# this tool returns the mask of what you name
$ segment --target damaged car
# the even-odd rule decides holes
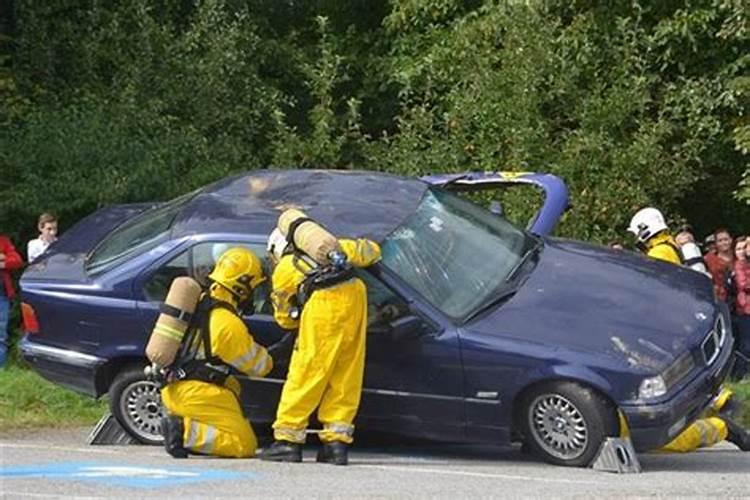
[[[589,466],[608,436],[618,436],[625,420],[637,450],[656,449],[668,442],[699,416],[715,395],[732,363],[732,338],[727,308],[715,299],[709,279],[693,270],[592,244],[550,236],[568,204],[567,188],[557,176],[529,173],[471,173],[438,175],[418,179],[371,172],[291,170],[260,170],[228,178],[166,203],[112,206],[101,210],[74,225],[21,278],[25,335],[20,345],[24,358],[45,378],[97,398],[108,393],[112,413],[127,431],[144,443],[158,443],[161,411],[156,386],[144,378],[144,347],[173,278],[188,275],[202,282],[218,256],[230,246],[245,246],[263,257],[267,238],[283,208],[298,207],[339,236],[372,238],[382,243],[382,262],[360,273],[368,288],[369,311],[365,383],[356,428],[442,441],[507,444],[522,440],[542,459],[560,465]],[[290,336],[274,323],[266,284],[255,291],[255,311],[245,319],[256,340],[273,350],[275,370],[265,379],[242,378],[245,414],[255,423],[272,423],[291,354]],[[475,195],[520,185],[532,185],[542,193],[541,207],[524,228],[512,224],[497,210],[488,211]]]

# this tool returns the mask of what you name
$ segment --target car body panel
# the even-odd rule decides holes
[[[540,239],[541,250],[523,268],[517,289],[505,299],[464,321],[448,318],[381,263],[362,273],[370,293],[380,286],[404,305],[407,330],[370,328],[362,404],[357,419],[358,427],[433,439],[506,443],[513,437],[514,409],[523,392],[536,384],[559,380],[574,380],[594,388],[624,408],[639,448],[660,446],[676,428],[675,417],[682,411],[695,419],[731,362],[726,343],[711,367],[697,364],[684,378],[676,381],[666,395],[653,401],[638,400],[638,383],[645,377],[661,373],[687,351],[694,354],[714,323],[718,309],[708,279],[699,273],[632,254],[583,243],[545,237]],[[36,310],[41,332],[26,335],[20,346],[25,358],[45,377],[96,397],[105,392],[116,370],[128,363],[145,363],[143,352],[161,302],[144,291],[155,275],[184,255],[189,263],[201,245],[218,243],[246,245],[261,254],[280,209],[291,206],[302,208],[337,234],[373,237],[381,242],[413,213],[429,186],[423,181],[373,173],[303,171],[261,171],[226,179],[189,195],[175,219],[166,239],[96,275],[86,274],[86,258],[104,236],[98,233],[81,243],[64,236],[53,251],[22,275],[22,298]],[[244,318],[256,340],[272,349],[276,367],[267,379],[243,379],[245,411],[255,423],[272,421],[292,350],[262,299],[257,313]],[[554,202],[536,218],[536,232],[549,232],[567,204],[567,192],[550,190]],[[103,218],[111,229],[145,213],[142,206],[120,208]],[[478,174],[468,177],[445,177],[431,180],[440,185],[477,182],[480,186],[497,184],[496,174]],[[68,234],[85,235],[87,226],[103,219],[94,215],[77,224]],[[524,173],[515,179],[537,184],[550,177]]]
[[[432,185],[444,187],[455,191],[485,189],[518,185],[532,185],[541,188],[544,192],[544,201],[538,212],[529,225],[529,231],[541,235],[551,235],[563,213],[569,208],[569,197],[567,187],[561,179],[553,175],[530,172],[468,172],[452,174],[443,174],[423,176],[422,180]]]

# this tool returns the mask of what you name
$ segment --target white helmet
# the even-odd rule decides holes
[[[658,233],[667,229],[667,225],[661,212],[657,208],[648,207],[640,210],[632,217],[628,230],[636,235],[638,241],[643,243],[647,241]]]
[[[288,242],[286,238],[278,227],[273,230],[269,236],[267,244],[267,251],[274,261],[278,262],[281,258],[288,244]]]

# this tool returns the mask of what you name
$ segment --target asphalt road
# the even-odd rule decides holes
[[[555,467],[533,461],[517,449],[436,445],[387,445],[371,443],[357,447],[350,455],[351,466],[343,467],[315,463],[315,446],[306,448],[304,464],[279,464],[250,460],[234,460],[194,457],[184,460],[173,460],[159,447],[135,446],[89,446],[85,444],[88,428],[58,431],[49,430],[0,434],[0,495],[4,498],[151,498],[166,499],[250,497],[277,498],[339,498],[506,497],[596,498],[644,496],[750,497],[750,453],[743,453],[728,444],[685,455],[643,454],[640,459],[644,472],[637,474],[617,474],[592,470]]]

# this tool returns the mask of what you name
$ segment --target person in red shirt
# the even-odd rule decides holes
[[[750,262],[747,255],[750,251],[750,246],[746,237],[738,237],[734,246],[735,257],[733,279],[736,295],[734,310],[734,320],[737,356],[733,373],[733,377],[738,379],[744,377],[748,369],[748,361],[750,357]]]
[[[714,290],[718,298],[723,301],[727,300],[726,282],[728,275],[732,272],[734,263],[734,255],[732,247],[733,240],[731,235],[727,229],[721,228],[714,232],[716,247],[716,252],[710,252],[703,258],[711,275],[714,286]]]
[[[20,255],[17,251],[8,237],[0,234],[0,366],[4,366],[7,360],[8,340],[8,323],[10,307],[10,300],[15,296],[15,292],[11,277],[11,272],[22,267],[23,261]]]

